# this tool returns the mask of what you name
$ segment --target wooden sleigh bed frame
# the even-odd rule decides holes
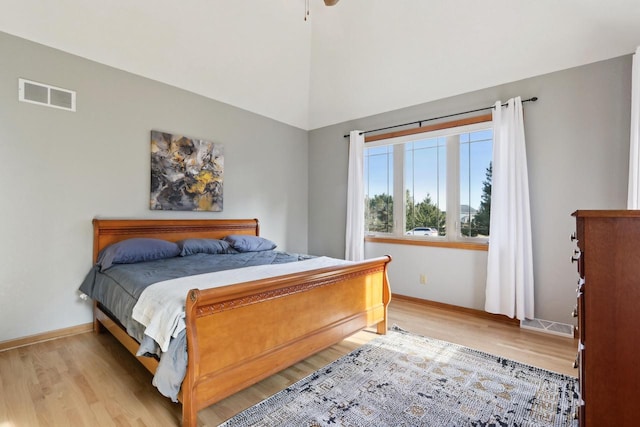
[[[391,297],[386,268],[391,259],[387,256],[350,265],[326,268],[216,288],[189,291],[186,300],[186,323],[188,363],[186,376],[182,384],[179,398],[182,403],[183,426],[196,427],[198,411],[219,401],[324,349],[365,328],[376,325],[378,334],[385,334],[387,329],[387,307]],[[203,238],[220,239],[231,234],[259,235],[258,219],[226,220],[149,220],[93,219],[94,235],[93,259],[95,263],[99,252],[106,246],[128,238],[145,237],[176,241],[187,238]],[[139,344],[98,304],[94,302],[94,331],[108,329],[134,356]],[[157,360],[146,357],[137,358],[150,372],[155,373]]]

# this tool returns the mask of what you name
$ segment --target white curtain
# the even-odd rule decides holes
[[[493,113],[493,129],[494,135],[490,232],[487,272],[485,310],[492,313],[501,314],[522,319],[534,317],[534,301],[532,253],[528,179],[522,107],[521,98],[509,99],[506,107],[502,107],[500,102],[496,102]]]
[[[640,209],[640,61],[640,46],[633,57],[632,76],[631,116],[630,149],[629,177],[627,209]]]
[[[362,131],[350,131],[348,180],[347,203],[346,234],[345,260],[359,261],[364,259],[364,181],[363,173],[364,163],[364,136]]]

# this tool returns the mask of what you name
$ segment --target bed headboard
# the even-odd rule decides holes
[[[93,261],[96,262],[100,250],[109,245],[126,239],[139,237],[152,238],[157,238],[172,241],[176,241],[187,238],[201,238],[220,239],[231,234],[242,234],[259,236],[259,223],[257,219],[193,219],[173,220],[151,219],[97,219],[93,220],[94,235],[93,250]]]

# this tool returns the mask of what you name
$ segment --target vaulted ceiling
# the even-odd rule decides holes
[[[640,0],[489,0],[341,0],[337,5],[327,8],[322,0],[117,0],[97,1],[75,0],[0,0],[0,30],[126,71],[176,86],[274,119],[304,129],[312,129],[567,68],[632,53],[640,43]],[[304,20],[307,1],[310,14]]]

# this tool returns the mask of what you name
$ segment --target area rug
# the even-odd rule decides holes
[[[249,408],[221,425],[226,427],[251,426],[467,426],[479,427],[498,426],[540,427],[578,426],[573,417],[577,400],[577,382],[575,378],[534,367],[443,341],[414,335],[395,327],[385,336],[380,336],[282,391]]]

